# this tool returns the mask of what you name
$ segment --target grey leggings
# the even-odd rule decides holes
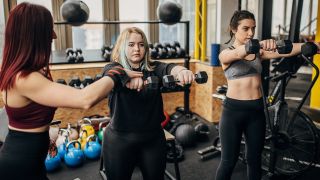
[[[263,148],[265,136],[265,127],[266,123],[265,119],[263,101],[262,99],[252,100],[239,100],[227,98],[224,102],[221,120],[220,121],[220,136],[222,151],[221,156],[221,160],[217,172],[216,176],[216,180],[227,180],[231,179],[232,172],[235,166],[238,159],[242,134],[244,134],[246,147],[247,170],[248,178],[250,180],[261,180],[261,153]]]

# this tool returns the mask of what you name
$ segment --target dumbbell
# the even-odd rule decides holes
[[[85,86],[92,84],[94,81],[92,77],[90,76],[85,76],[83,81],[82,82],[83,87],[87,87]]]
[[[82,50],[79,48],[77,48],[75,52],[76,54],[76,62],[78,63],[82,63],[84,60],[83,53],[82,55]]]
[[[276,42],[276,47],[279,54],[288,54],[292,51],[293,45],[291,41],[289,40],[279,40],[277,41]],[[245,45],[245,49],[248,54],[255,54],[259,52],[259,51],[262,47],[260,45],[260,41],[257,39],[250,39]]]
[[[179,42],[177,41],[175,41],[171,43],[171,48],[175,50],[176,54],[176,58],[184,58],[186,54],[185,50],[182,48],[181,47]]]
[[[150,53],[150,57],[153,59],[158,59],[158,52],[157,51],[154,47],[149,49]]]
[[[158,58],[163,59],[167,57],[167,51],[163,46],[161,43],[155,43],[155,46],[154,46],[158,54]]]
[[[68,48],[67,50],[66,48],[66,58],[68,63],[75,63],[76,61],[76,55],[73,49],[72,48]]]
[[[175,58],[177,54],[175,49],[171,47],[170,43],[164,43],[164,47],[166,48],[167,52],[167,58]]]
[[[179,81],[180,80],[176,80],[173,75],[165,75],[167,76],[163,76],[163,86],[167,88],[174,88]],[[208,78],[208,76],[206,72],[205,71],[201,71],[195,74],[195,80],[198,84],[202,84],[207,82]]]
[[[147,82],[145,86],[146,88],[151,90],[155,90],[159,89],[159,78],[156,76],[148,76],[146,80]]]
[[[74,88],[80,89],[81,83],[80,78],[76,76],[72,77],[69,83],[69,86],[76,87]]]
[[[110,62],[111,58],[111,55],[113,47],[112,45],[110,46],[108,46],[104,45],[101,49],[102,53],[102,57],[106,60],[104,61]]]
[[[66,85],[67,84],[65,80],[63,79],[57,79],[57,81],[55,82]]]

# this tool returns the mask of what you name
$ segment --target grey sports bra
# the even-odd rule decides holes
[[[257,74],[261,74],[262,70],[261,59],[260,61],[259,55],[258,57],[256,53],[255,58],[255,59],[251,61],[245,60],[241,60],[233,61],[224,71],[225,76],[228,80],[237,79],[244,77],[252,76]],[[229,49],[235,49],[232,45]]]

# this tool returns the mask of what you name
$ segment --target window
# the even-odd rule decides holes
[[[136,1],[128,0],[120,0],[119,3],[119,20],[122,21],[148,21],[148,1],[146,0],[134,0]],[[143,30],[146,35],[147,38],[150,39],[149,36],[149,31],[148,29],[149,25],[147,24],[138,23],[136,24],[120,24],[120,32],[124,30],[125,28],[134,26],[139,28]]]
[[[17,4],[19,4],[23,2],[27,2],[35,4],[41,5],[47,8],[51,13],[52,14],[53,14],[52,9],[53,9],[52,6],[52,1],[50,0],[44,0],[46,1],[42,0],[17,0]],[[52,50],[55,50],[55,46],[54,43],[55,43],[53,40],[52,46]]]
[[[4,42],[4,38],[5,24],[4,10],[4,6],[3,1],[0,1],[0,62],[2,62],[2,54]]]
[[[99,24],[87,24],[77,27],[72,26],[72,34],[73,48],[90,49],[100,49],[104,43],[103,44],[104,38],[103,34],[104,32],[103,25]],[[81,0],[84,2],[88,5],[90,12],[88,21],[102,21],[103,19],[102,7],[103,8],[102,0]]]
[[[160,24],[159,29],[159,41],[162,43],[167,42],[171,42],[176,41],[180,42],[181,47],[185,47],[185,32],[186,28],[184,24],[177,23],[179,24],[171,25]],[[194,1],[190,1],[178,0],[176,1],[181,4],[183,11],[181,20],[185,20],[190,21],[189,30],[189,37],[195,37],[194,36],[194,26],[195,6]],[[194,40],[191,38],[189,40],[189,50],[193,52],[194,46]],[[161,3],[165,1],[166,0],[159,0],[159,3]]]

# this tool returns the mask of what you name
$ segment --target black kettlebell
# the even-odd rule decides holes
[[[210,130],[208,125],[204,123],[200,122],[201,123],[196,124],[194,128],[194,130],[196,134],[196,135],[198,138],[202,138],[206,137],[210,134]]]

